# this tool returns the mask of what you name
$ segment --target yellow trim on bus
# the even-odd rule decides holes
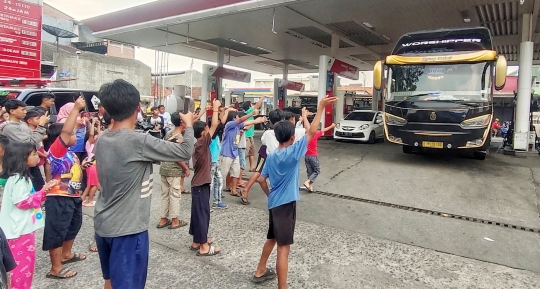
[[[475,52],[462,54],[450,55],[442,55],[410,56],[390,55],[386,57],[385,64],[390,65],[422,64],[448,63],[467,62],[492,61],[496,59],[497,55],[497,51],[487,50]]]

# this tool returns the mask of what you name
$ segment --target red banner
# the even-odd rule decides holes
[[[0,45],[7,45],[24,48],[38,49],[39,51],[40,47],[40,41],[33,40],[21,39],[22,38],[16,36],[12,36],[0,33]]]
[[[358,80],[359,78],[359,69],[356,67],[347,63],[341,61],[337,59],[332,59],[329,64],[330,70],[330,71],[335,73],[343,77],[354,80]]]
[[[287,80],[279,80],[278,85],[289,90],[300,91],[304,91],[305,86],[303,83],[295,82]]]
[[[41,30],[41,26],[39,22],[40,21],[24,18],[16,15],[12,15],[7,13],[3,11],[0,12],[0,22],[4,24],[15,25],[22,27],[29,28],[37,29]]]
[[[12,78],[22,77],[31,78],[39,78],[41,67],[41,38],[42,6],[38,4],[20,0],[2,0],[0,7],[0,75]]]
[[[2,0],[1,7],[2,5],[2,13],[8,13],[13,15],[22,16],[32,19],[42,19],[42,6],[19,0]]]
[[[0,57],[3,56],[11,56],[19,58],[28,58],[32,60],[38,59],[42,58],[40,56],[40,51],[10,46],[5,45],[7,46],[2,45],[1,47],[0,45]]]
[[[251,73],[247,72],[239,71],[222,67],[217,67],[212,76],[230,80],[249,83],[251,82]]]

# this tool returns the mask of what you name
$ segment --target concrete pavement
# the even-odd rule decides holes
[[[295,240],[290,257],[289,288],[540,288],[540,282],[540,238],[538,234],[434,216],[387,207],[303,192],[298,207],[298,219]],[[492,154],[484,161],[437,155],[403,155],[399,146],[382,143],[370,145],[321,141],[319,148],[322,173],[316,184],[318,190],[345,195],[511,223],[539,227],[537,197],[540,174],[537,158],[517,158]],[[241,206],[237,198],[226,195],[225,200],[230,209],[212,212],[210,234],[223,249],[221,256],[201,258],[189,251],[190,238],[187,227],[176,230],[150,228],[151,252],[147,288],[276,288],[276,280],[261,286],[255,286],[248,281],[257,263],[267,230],[266,198],[256,184],[250,196],[251,206]],[[39,250],[34,288],[102,288],[98,256],[87,251],[93,234],[91,210],[85,210],[88,215],[75,245],[77,251],[88,253],[88,260],[71,265],[80,274],[71,280],[57,281],[44,278],[48,268],[48,254]],[[156,186],[152,202],[152,224],[156,224],[159,217],[159,186]],[[182,198],[181,218],[189,220],[190,195]],[[275,265],[275,252],[269,265]],[[37,235],[40,244],[42,232]],[[306,176],[302,167],[302,179]]]

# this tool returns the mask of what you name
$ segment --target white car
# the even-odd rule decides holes
[[[344,140],[361,141],[370,143],[374,143],[378,139],[384,139],[383,112],[379,111],[363,110],[353,111],[337,124],[334,130],[334,140],[339,141]]]

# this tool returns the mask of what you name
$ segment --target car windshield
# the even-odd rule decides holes
[[[435,65],[391,65],[389,71],[389,78],[387,100],[406,100],[412,98],[418,100],[436,100],[459,101],[488,101],[490,96],[491,88],[491,64],[487,62],[474,63]]]
[[[373,112],[352,112],[343,119],[345,120],[364,121],[372,121],[374,117],[375,113]]]

